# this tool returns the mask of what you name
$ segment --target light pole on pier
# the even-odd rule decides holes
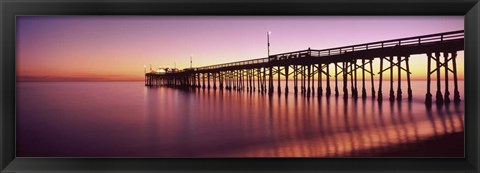
[[[269,69],[269,80],[268,89],[269,87],[268,92],[269,94],[273,93],[273,83],[272,70],[272,66],[270,66]],[[270,46],[269,37],[271,33],[269,30],[267,33],[267,58],[269,62],[270,60],[270,48],[269,50]]]
[[[270,52],[269,46],[270,48],[269,36],[271,33],[269,30],[267,33],[267,49],[268,53],[267,54],[269,58]]]
[[[148,66],[144,65],[144,74],[146,74],[146,67]]]

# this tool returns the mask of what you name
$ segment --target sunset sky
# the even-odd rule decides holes
[[[144,64],[153,68],[168,67],[186,68],[190,66],[190,55],[193,55],[193,66],[197,67],[243,60],[266,57],[267,53],[266,33],[270,30],[271,54],[307,49],[323,49],[384,40],[458,30],[464,30],[464,16],[425,16],[421,17],[409,16],[363,17],[305,16],[290,17],[280,16],[254,16],[246,17],[226,16],[220,17],[210,16],[49,16],[17,16],[17,58],[17,81],[85,81],[144,80]],[[426,55],[414,55],[411,61],[412,74],[415,79],[425,78],[426,70]],[[458,60],[459,79],[463,79],[463,52],[459,52]]]

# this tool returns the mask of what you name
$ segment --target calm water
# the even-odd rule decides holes
[[[404,101],[391,104],[388,100],[388,83],[384,83],[384,100],[381,105],[370,97],[370,86],[367,85],[368,99],[355,101],[350,97],[345,101],[342,96],[326,98],[295,96],[293,92],[293,83],[290,83],[290,93],[287,98],[284,94],[270,96],[258,93],[218,91],[208,90],[187,91],[163,87],[155,88],[145,87],[143,82],[17,82],[17,156],[22,157],[40,156],[83,157],[109,157],[113,156],[136,157],[349,157],[374,156],[421,143],[426,140],[455,133],[463,132],[463,102],[460,106],[434,107],[429,112],[423,103],[427,83],[423,81],[412,81],[414,98],[412,102],[407,102],[406,85],[402,83]],[[459,84],[461,98],[463,99],[463,80]],[[450,97],[453,101],[453,88]]]

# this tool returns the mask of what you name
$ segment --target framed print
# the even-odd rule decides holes
[[[425,171],[478,172],[478,40],[478,1],[444,1],[335,2],[325,1],[276,2],[250,1],[245,2],[145,1],[61,1],[2,1],[2,73],[1,172],[84,172],[121,171],[144,172],[221,171],[225,172],[278,171],[346,172],[357,171]]]

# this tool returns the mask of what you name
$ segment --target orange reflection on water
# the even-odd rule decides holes
[[[202,90],[188,91],[164,87],[152,88],[145,87],[142,82],[110,83],[20,83],[18,88],[17,121],[17,156],[22,157],[48,156],[65,157],[256,157],[427,157],[434,156],[445,157],[449,156],[462,157],[464,153],[463,138],[464,121],[463,104],[426,108],[424,102],[423,84],[413,81],[414,97],[410,103],[405,97],[401,102],[390,102],[386,97],[381,104],[369,96],[366,100],[339,97],[297,96],[291,92],[286,96],[275,94],[271,96],[255,92],[245,92],[210,90]],[[462,82],[459,87],[463,88]]]
[[[205,156],[234,157],[355,157],[388,155],[388,153],[405,150],[415,144],[449,134],[455,134],[463,136],[463,111],[461,106],[452,105],[427,109],[423,103],[403,101],[399,102],[384,101],[380,105],[376,100],[369,98],[365,100],[359,99],[355,101],[350,98],[345,100],[341,97],[320,98],[314,97],[275,95],[271,96],[258,93],[208,91],[201,90],[193,92],[197,99],[194,104],[205,103],[207,111],[200,110],[195,116],[202,117],[194,121],[199,124],[208,124],[221,132],[211,132],[212,135],[219,135],[210,139],[219,143],[228,143],[231,139],[238,147],[219,146],[217,150],[205,154]],[[462,157],[464,152],[458,152],[456,156]],[[462,147],[457,151],[463,151]],[[421,156],[431,156],[427,154]]]
[[[453,106],[441,108],[437,110],[427,111],[427,115],[416,115],[411,112],[412,103],[395,103],[387,106],[391,114],[386,114],[381,110],[371,115],[365,115],[365,107],[361,108],[360,113],[355,113],[359,109],[355,110],[344,109],[345,112],[352,111],[348,116],[354,116],[341,119],[337,122],[331,121],[327,118],[323,119],[319,119],[319,125],[315,127],[320,132],[316,135],[306,136],[297,129],[288,129],[294,131],[295,136],[293,141],[284,141],[278,140],[275,145],[253,147],[246,150],[239,151],[226,154],[226,155],[236,157],[340,157],[388,156],[389,152],[408,149],[408,147],[429,139],[449,134],[460,133],[463,137],[463,113],[451,114],[450,110]],[[409,112],[404,114],[401,112],[394,112],[397,110],[403,110],[402,104],[408,105]],[[333,128],[340,122],[345,122],[344,126],[340,123],[341,128]],[[462,157],[464,152],[460,152],[456,157]],[[323,121],[332,125],[326,126],[325,127]],[[463,151],[463,148],[459,148],[458,151]],[[427,116],[417,118],[414,116]],[[360,99],[359,102],[366,103]],[[391,106],[398,106],[397,109]],[[457,112],[459,107],[455,107]],[[425,155],[422,157],[427,157],[430,155]],[[362,117],[357,117],[361,114]]]

